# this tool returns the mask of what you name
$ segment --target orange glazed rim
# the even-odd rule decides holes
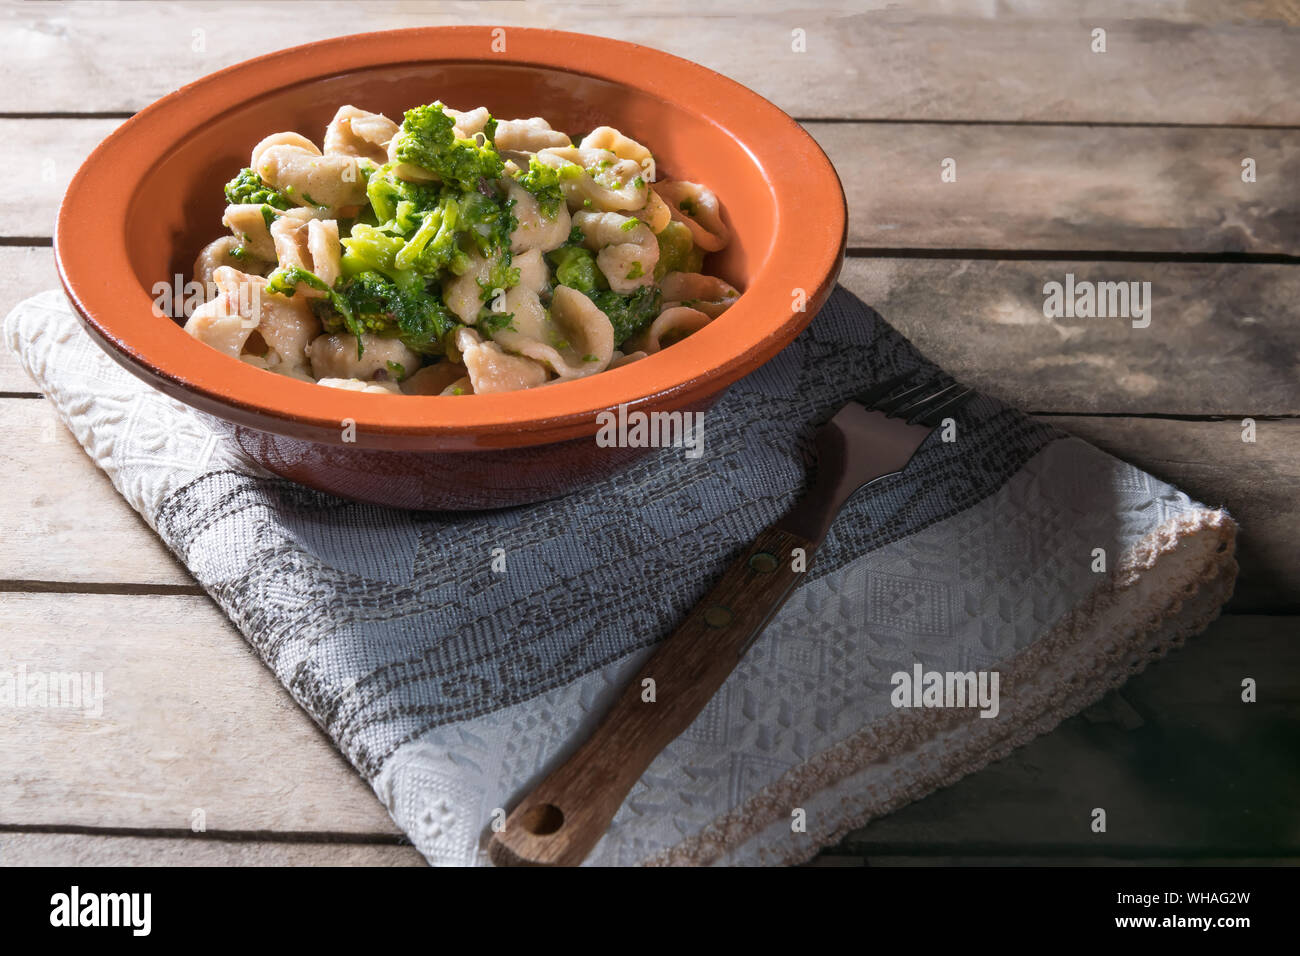
[[[67,295],[89,333],[120,363],[169,395],[228,421],[276,433],[337,444],[342,421],[353,420],[358,446],[385,437],[429,438],[429,447],[459,448],[532,446],[595,434],[597,413],[623,405],[673,409],[701,401],[767,362],[805,327],[829,294],[844,253],[847,219],[843,190],[833,167],[816,142],[788,114],[740,84],[680,57],[624,41],[544,29],[510,28],[508,54],[469,58],[463,52],[472,41],[487,45],[489,25],[403,29],[332,38],[265,55],[213,73],[157,101],[127,121],[94,151],[72,180],[59,211],[54,240],[56,265]],[[769,248],[727,315],[673,347],[613,371],[519,392],[454,397],[381,395],[334,389],[271,374],[220,354],[187,334],[175,321],[155,315],[151,293],[138,282],[126,248],[125,229],[131,201],[152,164],[205,121],[270,91],[361,70],[424,62],[486,62],[570,72],[633,88],[701,117],[738,141],[753,159],[774,198],[776,226]],[[806,293],[806,308],[795,310],[796,287]],[[673,75],[671,91],[652,79]],[[87,223],[108,224],[108,230],[83,227]]]

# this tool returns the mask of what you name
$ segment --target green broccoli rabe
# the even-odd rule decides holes
[[[480,299],[485,302],[491,300],[500,291],[506,290],[518,285],[521,276],[518,268],[511,267],[511,255],[507,252],[497,260],[493,262],[486,278],[477,280],[480,290]]]
[[[259,175],[251,168],[245,168],[233,179],[224,186],[224,195],[230,204],[265,204],[280,210],[290,209],[294,205],[286,195],[261,179]]]
[[[649,285],[640,287],[626,296],[610,290],[586,293],[593,302],[609,319],[613,327],[615,346],[620,346],[628,339],[647,328],[659,313],[662,295],[658,287]]]
[[[339,310],[343,326],[358,336],[362,333],[397,338],[416,353],[435,355],[443,352],[443,337],[457,322],[437,295],[420,285],[404,288],[387,276],[376,271],[366,271],[345,279],[341,285],[338,294],[346,306],[347,314]]]
[[[405,234],[413,231],[419,227],[419,214],[437,205],[441,195],[441,188],[436,184],[407,182],[395,175],[395,164],[387,164],[374,172],[367,180],[367,197],[378,224],[394,223],[395,230]]]
[[[440,101],[429,105],[416,107],[406,112],[394,148],[394,156],[398,162],[413,164],[435,175],[443,182],[468,190],[477,189],[482,182],[493,182],[503,173],[503,163],[492,142],[496,123],[490,118],[485,131],[485,142],[480,145],[475,139],[461,139],[456,136],[452,117],[446,113]]]
[[[559,284],[569,286],[585,293],[589,293],[608,288],[608,281],[598,267],[593,253],[581,245],[570,245],[566,244],[547,254],[546,259],[554,269],[556,280]]]
[[[516,331],[513,325],[514,313],[497,312],[487,309],[482,309],[476,321],[476,327],[484,337],[491,339],[499,332],[505,330]]]
[[[700,272],[703,266],[703,251],[694,245],[693,238],[689,228],[680,222],[672,221],[657,236],[659,248],[659,260],[654,271],[654,277],[657,282],[670,272]]]
[[[447,195],[437,205],[423,213],[420,225],[394,256],[394,265],[399,269],[408,270],[412,269],[427,275],[436,273],[440,269],[448,268],[456,272],[463,272],[468,266],[468,258],[458,243],[458,223],[460,216],[460,205],[456,198]]]
[[[548,218],[554,218],[557,214],[564,197],[560,187],[560,176],[557,170],[540,162],[534,157],[530,157],[528,169],[515,177],[518,184],[535,197],[542,213]]]

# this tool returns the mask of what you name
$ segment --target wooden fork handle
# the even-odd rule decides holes
[[[668,744],[686,730],[719,689],[750,646],[793,591],[811,561],[817,542],[775,525],[761,532],[633,678],[590,737],[516,806],[490,844],[490,856],[497,865],[576,865],[583,860],[600,840],[633,785]]]

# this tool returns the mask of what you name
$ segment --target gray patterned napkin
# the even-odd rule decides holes
[[[209,592],[302,707],[324,728],[431,864],[482,864],[492,824],[584,735],[658,640],[669,634],[741,547],[797,500],[811,467],[811,425],[875,380],[928,363],[872,310],[840,288],[807,331],[770,363],[733,387],[706,417],[705,454],[693,460],[674,448],[653,452],[616,476],[555,502],[489,513],[407,513],[340,500],[271,476],[213,435],[199,414],[159,394],[118,367],[88,339],[57,290],[23,301],[5,320],[5,337],[93,459]],[[806,580],[693,726],[661,755],[636,785],[589,863],[795,863],[875,817],[977,769],[1077,712],[1213,619],[1232,589],[1234,526],[1230,518],[1138,470],[984,396],[957,412],[955,442],[933,433],[906,471],[857,496],[838,519]],[[902,706],[901,688],[919,669],[918,688],[933,675],[997,675],[997,708]],[[493,549],[505,549],[506,571],[493,571]]]

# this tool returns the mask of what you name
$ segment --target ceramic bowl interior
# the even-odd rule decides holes
[[[116,359],[163,390],[229,422],[314,441],[337,442],[342,418],[357,421],[356,441],[363,447],[455,450],[536,445],[593,434],[596,412],[623,404],[682,408],[714,394],[770,357],[803,328],[832,285],[844,251],[844,197],[833,169],[813,139],[774,106],[728,79],[670,55],[625,43],[553,31],[511,29],[506,54],[491,54],[489,27],[410,29],[323,41],[229,68],[184,88],[131,118],[92,155],[71,185],[57,224],[56,256],[65,287],[87,326]],[[583,379],[517,393],[463,397],[402,397],[342,392],[275,376],[213,351],[154,310],[156,283],[191,279],[195,254],[222,232],[223,184],[247,163],[252,145],[270,132],[296,130],[319,142],[335,109],[347,103],[399,119],[406,108],[437,99],[462,110],[484,105],[498,118],[541,116],[576,138],[597,125],[610,124],[653,149],[661,178],[703,182],[717,193],[733,238],[728,248],[707,258],[705,271],[722,276],[744,292],[736,305],[694,336],[638,363]]]

